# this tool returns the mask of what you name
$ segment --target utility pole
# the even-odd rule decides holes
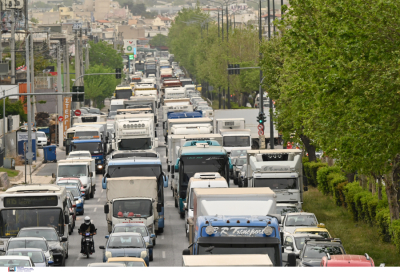
[[[15,44],[15,15],[14,17],[15,10],[11,10],[11,42],[10,46],[11,54],[11,83],[12,85],[15,84]],[[28,55],[27,55],[28,57],[30,56]]]
[[[78,31],[77,29],[75,36],[75,83],[77,86],[81,86],[80,81],[80,75],[81,77],[80,68],[80,61],[79,59],[80,55],[78,35]],[[80,109],[80,102],[74,102],[75,106],[75,109]]]
[[[262,89],[261,83],[263,79],[262,69],[260,69],[260,79],[259,94],[259,98],[260,102],[259,105],[259,111],[260,113],[264,113],[264,109],[263,98],[264,97]],[[262,25],[261,6],[261,0],[259,0],[259,42],[261,47],[262,39]],[[259,145],[260,149],[265,149],[265,136],[264,134],[259,136]],[[262,56],[260,50],[259,55],[260,61],[262,57]],[[263,131],[265,131],[265,126],[264,124]]]
[[[228,1],[226,4],[226,17],[227,33],[227,41],[228,43],[229,32],[229,28],[228,11]],[[228,75],[228,83],[227,81],[228,85],[227,89],[228,99],[227,108],[230,109],[230,89],[229,76],[229,72]],[[229,66],[229,61],[228,64]]]
[[[31,103],[31,96],[27,94],[27,113],[28,133],[28,153],[25,159],[28,158],[28,164],[31,165],[32,163],[32,157],[33,153],[32,146],[32,123],[31,116],[32,118]],[[31,93],[31,86],[30,71],[30,67],[29,63],[30,57],[29,53],[30,45],[30,40],[31,36],[29,33],[26,38],[25,44],[26,46],[26,56],[27,86],[27,93]]]
[[[0,23],[0,62],[2,62],[2,50],[3,52],[2,45],[2,23]],[[0,5],[0,15],[2,12],[2,5]],[[0,79],[2,78],[1,76]]]
[[[33,93],[35,92],[34,69],[34,46],[33,48],[34,42],[34,37],[32,34],[30,37],[30,50],[31,50],[30,54],[31,60],[30,58],[31,71],[30,75],[31,83],[31,93]],[[36,105],[36,99],[34,95],[32,98],[33,100],[32,115],[35,119]]]
[[[59,45],[57,47],[57,92],[63,92],[62,88],[61,67],[61,59],[62,47],[63,46]],[[58,111],[58,115],[61,116],[63,115],[63,110],[62,112],[63,106],[63,101],[62,103],[63,98],[62,96],[58,96],[57,99]],[[62,134],[61,131],[60,134]],[[65,69],[64,70],[65,72]]]
[[[89,47],[90,49],[89,44],[88,42],[86,45],[86,49],[85,64],[86,68],[84,69],[88,70],[89,68]]]

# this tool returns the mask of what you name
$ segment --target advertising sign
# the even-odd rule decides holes
[[[136,48],[137,40],[138,39],[124,39],[124,53],[132,53],[134,52],[134,48]]]
[[[63,138],[66,139],[66,133],[67,131],[70,127],[71,121],[70,123],[71,118],[70,114],[71,110],[71,97],[64,97],[63,100],[63,112],[64,116],[63,125]]]

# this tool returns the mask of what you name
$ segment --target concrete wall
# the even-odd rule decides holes
[[[48,95],[50,96],[43,95],[39,95],[37,96],[36,97],[36,101],[46,101],[46,103],[44,104],[36,103],[37,112],[46,112],[50,114],[55,113],[57,113],[57,96],[55,95]],[[54,89],[35,89],[35,93],[45,93],[54,92]]]
[[[144,38],[145,36],[145,29],[143,28],[135,28],[128,25],[119,25],[118,28],[118,32],[120,33],[122,32],[123,39],[133,39]]]

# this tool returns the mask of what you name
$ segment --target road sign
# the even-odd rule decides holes
[[[82,23],[74,23],[73,26],[72,30],[73,29],[74,30],[78,30],[82,28]]]
[[[62,122],[63,120],[63,116],[59,116],[58,118],[59,122]]]
[[[264,135],[264,125],[260,124],[259,123],[258,128],[259,129],[258,134],[259,136]]]
[[[75,116],[80,116],[81,115],[81,111],[78,109],[76,110],[75,111]]]
[[[129,60],[133,60],[134,59],[134,55],[129,55]]]

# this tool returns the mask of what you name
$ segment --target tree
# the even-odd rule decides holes
[[[35,18],[31,18],[31,22],[34,23],[39,23],[38,19]]]
[[[150,45],[153,46],[167,46],[167,36],[161,34],[157,34],[157,35],[153,37],[150,41]]]
[[[111,45],[104,41],[101,41],[97,43],[90,41],[90,43],[89,60],[91,65],[102,65],[106,67],[114,69],[117,68],[123,68],[123,63],[122,56],[118,51],[113,49],[112,45]]]
[[[93,75],[84,77],[85,87],[85,97],[94,101],[96,105],[96,107],[100,108],[104,107],[103,102],[105,98],[112,96],[116,87],[120,81],[115,78],[115,75]],[[114,69],[101,65],[91,65],[90,69],[86,72],[87,74],[96,73],[114,73],[115,71]]]
[[[20,101],[19,100],[13,103],[9,101],[9,98],[6,98],[5,105],[6,106],[5,111],[6,117],[10,115],[20,115],[20,120],[23,121],[27,121],[27,116],[24,111],[24,107],[22,102]],[[0,119],[3,119],[3,101],[0,101]]]

